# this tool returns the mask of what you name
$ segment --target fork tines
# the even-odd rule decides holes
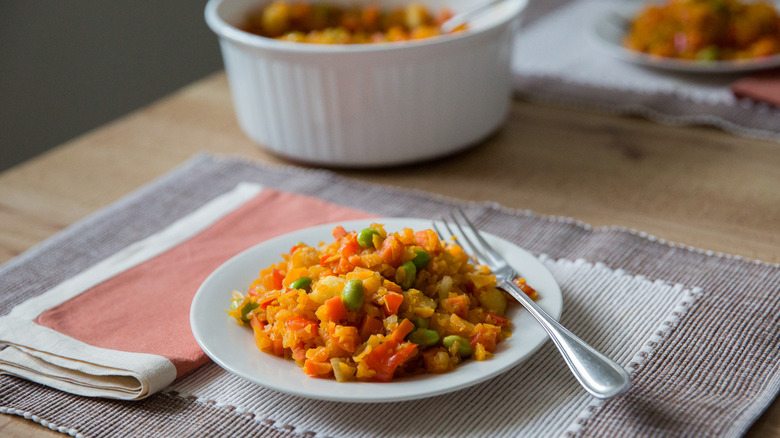
[[[492,259],[489,251],[491,248],[481,235],[477,229],[465,214],[461,208],[456,208],[458,215],[451,211],[448,218],[444,217],[440,220],[449,235],[457,240],[461,246],[474,256],[479,263],[489,263]],[[433,226],[434,230],[438,233],[440,238],[445,238],[445,237],[434,221]],[[465,227],[468,229],[468,233],[462,224],[465,223]],[[453,228],[458,230],[454,232]]]

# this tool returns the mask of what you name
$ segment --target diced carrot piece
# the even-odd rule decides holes
[[[329,299],[323,304],[326,310],[325,314],[326,314],[327,321],[339,322],[346,316],[347,312],[346,307],[340,297],[341,296],[336,296]]]
[[[285,275],[281,271],[277,269],[273,269],[272,272],[273,289],[282,289],[283,287],[283,282]]]
[[[338,240],[339,239],[347,235],[347,231],[345,230],[343,226],[340,225],[335,227],[332,233],[333,237]]]
[[[365,267],[362,258],[358,255],[353,255],[348,258],[349,263],[355,266],[364,267]]]
[[[284,277],[280,270],[275,268],[268,272],[262,279],[262,286],[267,290],[271,290],[282,289],[283,285],[282,284]]]
[[[338,251],[343,258],[348,258],[356,254],[358,249],[359,245],[356,238],[356,233],[352,232],[347,237],[340,247]]]
[[[446,312],[451,314],[455,314],[464,319],[468,317],[469,303],[467,297],[464,295],[458,295],[458,296],[446,298],[440,301],[440,305],[442,309]]]
[[[515,284],[533,300],[537,300],[539,296],[537,291],[525,282],[527,281],[523,278],[517,278],[513,280]]]
[[[272,347],[272,343],[268,335],[264,330],[264,324],[258,320],[257,315],[252,315],[250,322],[251,327],[252,327],[255,340],[257,347],[262,351],[267,351]]]
[[[385,310],[388,315],[396,315],[400,306],[403,301],[403,295],[399,293],[389,293],[384,296],[384,306]]]
[[[341,274],[346,274],[354,270],[355,266],[348,261],[348,259],[341,257],[340,261],[336,268],[336,273]]]
[[[284,355],[284,350],[283,341],[281,337],[277,336],[271,338],[272,347],[272,351],[274,355],[281,357],[285,356]]]
[[[303,340],[307,340],[315,338],[318,334],[318,322],[299,316],[292,316],[285,321],[285,326],[290,330],[296,333],[299,338]]]
[[[363,341],[367,340],[371,335],[381,333],[384,327],[382,321],[378,318],[367,315],[364,319],[361,326],[360,332],[360,336]]]
[[[293,357],[296,363],[303,364],[306,359],[306,349],[303,343],[298,343],[292,347]]]
[[[440,253],[443,249],[441,242],[438,235],[431,229],[422,230],[415,233],[415,239],[417,244],[422,247],[428,252],[432,254],[436,254]]]
[[[328,362],[319,362],[309,359],[304,362],[303,371],[309,376],[320,376],[329,374],[332,370],[332,365]]]
[[[315,331],[318,325],[317,322],[307,318],[299,316],[293,316],[285,320],[285,325],[288,329],[296,331],[301,330],[307,330],[309,326],[314,326]]]
[[[264,327],[264,323],[260,321],[257,315],[252,315],[250,319],[250,325],[253,329],[262,330]]]
[[[320,261],[320,265],[325,266],[337,260],[341,257],[339,254],[326,254],[321,257]]]
[[[408,342],[401,344],[394,340],[390,339],[381,344],[368,353],[363,360],[369,368],[375,371],[374,379],[380,381],[386,382],[391,380],[397,367],[403,364],[416,354],[417,345]]]
[[[271,290],[266,292],[257,299],[258,306],[262,309],[264,309],[282,294],[280,290]]]
[[[496,347],[498,334],[500,330],[496,327],[492,328],[487,327],[482,324],[478,324],[475,329],[476,333],[470,338],[470,343],[474,348],[478,344],[482,344],[486,351],[493,353]]]
[[[402,244],[398,239],[391,235],[386,238],[379,249],[378,252],[383,261],[388,264],[395,267],[399,266],[404,252],[404,248]]]
[[[503,327],[507,327],[510,323],[510,319],[495,314],[491,312],[486,312],[484,315],[484,322],[495,325]]]
[[[389,338],[394,340],[397,342],[402,342],[405,337],[414,329],[414,324],[408,319],[404,318],[398,325],[393,333],[389,335]]]

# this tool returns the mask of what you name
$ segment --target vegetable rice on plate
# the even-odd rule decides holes
[[[454,240],[444,241],[431,229],[414,232],[408,228],[389,234],[380,223],[360,231],[348,231],[339,225],[332,231],[335,241],[315,247],[302,243],[293,246],[280,262],[262,270],[245,295],[234,290],[229,315],[242,325],[248,325],[252,328],[257,346],[262,351],[293,360],[310,376],[336,379],[340,381],[391,381],[394,377],[424,373],[444,373],[452,370],[464,360],[488,360],[499,343],[511,335],[511,321],[504,316],[508,303],[514,303],[506,293],[496,288],[495,277],[487,267],[475,264]],[[515,281],[532,299],[538,294],[520,278]]]

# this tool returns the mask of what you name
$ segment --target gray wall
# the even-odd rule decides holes
[[[153,101],[183,86],[220,69],[222,65],[216,37],[205,24],[203,15],[206,0],[91,0],[0,0],[0,171]]]

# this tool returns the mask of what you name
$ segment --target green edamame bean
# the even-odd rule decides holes
[[[370,248],[374,247],[373,238],[374,235],[379,235],[378,231],[372,228],[365,228],[359,232],[357,237],[357,241],[360,246],[364,248]]]
[[[470,343],[469,339],[459,336],[455,335],[451,335],[445,337],[442,341],[443,346],[448,349],[452,348],[453,345],[457,344],[457,354],[464,357],[470,356],[474,350]]]
[[[429,347],[434,345],[438,343],[440,338],[439,334],[435,330],[427,329],[417,329],[409,334],[408,340],[413,343],[420,345],[422,347]]]
[[[696,53],[696,59],[702,61],[713,61],[717,60],[720,54],[718,47],[710,46],[701,50]]]
[[[417,269],[423,269],[428,264],[430,260],[430,256],[428,252],[424,250],[420,249],[415,249],[416,256],[412,260],[412,261]]]
[[[342,301],[347,309],[351,311],[355,311],[361,308],[364,302],[364,289],[361,280],[357,279],[352,279],[347,282],[340,295]]]
[[[419,329],[421,328],[425,329],[429,328],[429,320],[425,318],[417,316],[411,319],[414,325],[415,329]]]
[[[412,261],[407,261],[402,264],[405,273],[405,277],[402,286],[401,284],[403,290],[407,290],[411,288],[414,284],[415,279],[416,277],[417,269],[415,265]]]
[[[249,322],[249,313],[259,307],[259,304],[255,302],[247,302],[241,309],[241,320],[244,322]]]
[[[304,276],[297,279],[291,283],[290,288],[291,289],[298,289],[309,290],[312,282],[312,278]]]

